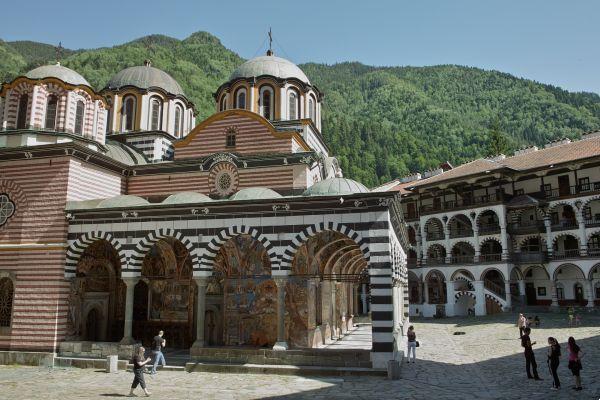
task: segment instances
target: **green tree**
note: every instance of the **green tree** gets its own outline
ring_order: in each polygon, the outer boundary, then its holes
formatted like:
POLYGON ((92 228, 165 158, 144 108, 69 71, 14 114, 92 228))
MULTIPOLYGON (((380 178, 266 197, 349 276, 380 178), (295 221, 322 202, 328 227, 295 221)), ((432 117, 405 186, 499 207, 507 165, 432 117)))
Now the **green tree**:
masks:
POLYGON ((496 118, 493 123, 489 133, 487 149, 487 156, 491 157, 502 154, 509 154, 510 148, 509 141, 504 133, 500 130, 500 123, 498 118, 496 118))

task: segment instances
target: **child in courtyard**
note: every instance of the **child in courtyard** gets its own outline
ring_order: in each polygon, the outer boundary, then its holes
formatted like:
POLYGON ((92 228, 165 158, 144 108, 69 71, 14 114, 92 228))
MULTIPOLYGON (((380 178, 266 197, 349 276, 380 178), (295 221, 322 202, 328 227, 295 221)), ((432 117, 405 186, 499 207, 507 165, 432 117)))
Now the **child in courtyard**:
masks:
POLYGON ((583 357, 583 353, 580 348, 576 343, 574 337, 569 337, 568 342, 568 355, 569 359, 568 368, 571 370, 572 374, 575 378, 575 386, 572 388, 577 391, 582 390, 580 374, 582 368, 581 359, 583 357))
POLYGON ((149 357, 144 360, 145 350, 141 345, 138 349, 136 354, 133 358, 133 367, 134 379, 131 386, 129 397, 136 397, 134 391, 139 384, 143 390, 146 397, 150 396, 151 393, 147 390, 143 373, 145 365, 151 362, 151 358, 149 357))

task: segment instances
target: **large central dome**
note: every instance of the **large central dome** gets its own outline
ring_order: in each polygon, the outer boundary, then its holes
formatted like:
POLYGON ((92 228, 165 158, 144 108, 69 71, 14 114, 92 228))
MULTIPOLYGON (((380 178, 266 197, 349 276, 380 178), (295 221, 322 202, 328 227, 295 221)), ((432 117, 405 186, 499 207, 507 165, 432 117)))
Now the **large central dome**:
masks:
POLYGON ((169 93, 175 95, 184 95, 183 89, 175 79, 165 72, 149 65, 137 66, 127 68, 119 72, 111 78, 107 85, 107 89, 116 90, 122 87, 131 86, 136 87, 141 89, 160 88, 169 93))
POLYGON ((83 85, 90 86, 89 82, 78 73, 57 63, 54 65, 46 65, 38 67, 30 71, 25 74, 26 77, 32 79, 57 78, 68 84, 75 85, 83 85))
POLYGON ((310 82, 308 78, 300 68, 293 63, 286 59, 270 55, 260 56, 249 60, 244 63, 235 70, 230 77, 230 81, 239 78, 249 78, 267 75, 282 79, 289 79, 294 78, 310 85, 310 82))

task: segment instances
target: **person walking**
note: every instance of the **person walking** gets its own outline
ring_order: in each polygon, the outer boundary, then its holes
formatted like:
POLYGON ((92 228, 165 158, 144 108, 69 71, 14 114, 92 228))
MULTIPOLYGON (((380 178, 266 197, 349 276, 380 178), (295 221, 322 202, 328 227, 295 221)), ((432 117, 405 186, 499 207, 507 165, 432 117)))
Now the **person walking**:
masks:
POLYGON ((568 337, 568 361, 569 359, 568 368, 571 370, 572 374, 575 378, 575 386, 572 388, 578 391, 582 390, 581 380, 580 376, 580 372, 582 368, 581 359, 583 357, 583 353, 580 348, 576 343, 574 337, 568 337))
POLYGON ((553 378, 552 390, 556 390, 560 389, 560 382, 557 371, 560 362, 561 350, 560 346, 556 339, 552 337, 549 337, 548 340, 549 347, 548 352, 548 360, 547 360, 550 371, 553 378))
POLYGON ((526 321, 527 321, 525 317, 522 313, 520 313, 518 319, 517 324, 519 331, 520 339, 522 339, 523 333, 524 328, 525 330, 526 325, 526 321))
POLYGON ((159 362, 160 362, 164 368, 166 365, 166 361, 162 351, 166 344, 166 340, 163 337, 164 331, 160 330, 158 335, 154 337, 153 342, 153 349, 154 361, 153 366, 151 372, 152 375, 156 374, 156 369, 159 362))
POLYGON ((144 347, 140 346, 137 351, 133 358, 133 367, 134 379, 131 386, 129 397, 136 397, 134 391, 139 384, 143 390, 146 397, 150 396, 152 394, 147 390, 143 374, 145 365, 152 361, 151 360, 150 356, 144 360, 145 351, 144 347))
POLYGON ((531 342, 530 337, 531 328, 527 327, 524 329, 524 333, 521 339, 521 344, 524 349, 524 354, 526 362, 526 370, 528 379, 542 380, 539 376, 537 370, 537 365, 534 354, 532 346, 536 344, 536 342, 531 342), (531 374, 531 370, 533 370, 533 375, 531 374))
POLYGON ((416 349, 417 345, 416 334, 414 330, 414 328, 411 324, 408 329, 407 336, 408 341, 407 342, 407 363, 410 362, 410 356, 412 350, 412 362, 415 363, 416 357, 416 349))

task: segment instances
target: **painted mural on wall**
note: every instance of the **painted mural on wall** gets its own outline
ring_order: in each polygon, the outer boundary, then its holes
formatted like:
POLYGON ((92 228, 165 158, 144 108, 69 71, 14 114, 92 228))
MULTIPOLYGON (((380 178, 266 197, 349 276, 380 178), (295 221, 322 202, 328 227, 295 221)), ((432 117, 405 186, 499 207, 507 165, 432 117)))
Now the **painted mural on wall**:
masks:
POLYGON ((215 266, 214 273, 218 280, 222 282, 224 311, 223 341, 225 345, 235 345, 272 346, 276 340, 276 322, 277 288, 271 277, 271 270, 269 258, 262 244, 248 235, 239 235, 224 243, 215 259, 215 266))

